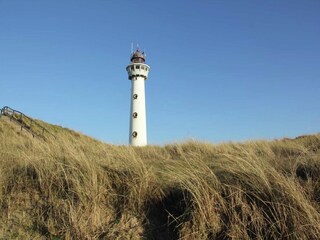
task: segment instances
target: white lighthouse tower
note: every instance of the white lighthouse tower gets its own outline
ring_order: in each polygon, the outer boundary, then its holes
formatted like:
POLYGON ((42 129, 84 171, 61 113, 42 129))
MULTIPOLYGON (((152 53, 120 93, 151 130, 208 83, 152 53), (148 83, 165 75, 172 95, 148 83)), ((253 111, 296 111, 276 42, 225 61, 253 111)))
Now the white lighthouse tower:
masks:
POLYGON ((129 142, 132 146, 147 146, 147 139, 146 116, 145 91, 145 81, 148 77, 148 75, 150 68, 149 66, 145 64, 145 54, 138 49, 131 55, 131 63, 126 68, 128 73, 128 77, 132 84, 131 91, 131 102, 130 119, 129 142))

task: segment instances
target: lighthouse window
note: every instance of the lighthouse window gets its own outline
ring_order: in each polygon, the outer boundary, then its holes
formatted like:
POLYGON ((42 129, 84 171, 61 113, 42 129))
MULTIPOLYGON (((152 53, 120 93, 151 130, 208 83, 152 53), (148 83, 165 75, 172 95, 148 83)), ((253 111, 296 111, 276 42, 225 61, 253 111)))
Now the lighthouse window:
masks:
POLYGON ((138 95, 137 94, 133 94, 133 99, 137 99, 138 97, 138 95))
POLYGON ((138 134, 135 130, 133 133, 132 131, 132 136, 135 137, 137 137, 138 134))
POLYGON ((144 70, 144 67, 142 65, 141 69, 144 70))
POLYGON ((136 65, 136 69, 140 69, 140 68, 139 64, 137 67, 136 65))
POLYGON ((134 66, 131 66, 131 70, 134 70, 134 66))
POLYGON ((133 114, 133 118, 137 118, 138 115, 137 112, 134 112, 133 114))

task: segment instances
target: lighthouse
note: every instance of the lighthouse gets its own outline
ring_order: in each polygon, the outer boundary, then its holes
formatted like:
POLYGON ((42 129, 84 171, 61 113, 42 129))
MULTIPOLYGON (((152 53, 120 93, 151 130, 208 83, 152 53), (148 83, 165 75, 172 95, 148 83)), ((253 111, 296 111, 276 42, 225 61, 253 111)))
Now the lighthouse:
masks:
POLYGON ((128 75, 129 80, 131 80, 131 96, 130 94, 131 101, 130 116, 129 139, 129 144, 133 146, 147 146, 147 137, 146 114, 145 87, 145 81, 148 77, 148 75, 150 68, 145 62, 146 55, 138 49, 131 55, 131 62, 126 68, 128 75))

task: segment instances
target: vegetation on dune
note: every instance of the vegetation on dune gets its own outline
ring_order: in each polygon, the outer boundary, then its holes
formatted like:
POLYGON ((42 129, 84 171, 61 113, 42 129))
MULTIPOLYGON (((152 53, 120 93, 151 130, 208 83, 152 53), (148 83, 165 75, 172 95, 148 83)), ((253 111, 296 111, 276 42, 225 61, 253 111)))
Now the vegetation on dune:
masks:
POLYGON ((6 117, 0 117, 0 239, 320 239, 320 134, 291 139, 285 139, 271 142, 263 141, 224 144, 216 145, 191 141, 186 143, 167 145, 163 147, 153 146, 138 148, 105 144, 71 130, 41 122, 56 138, 38 138, 21 129, 6 117))

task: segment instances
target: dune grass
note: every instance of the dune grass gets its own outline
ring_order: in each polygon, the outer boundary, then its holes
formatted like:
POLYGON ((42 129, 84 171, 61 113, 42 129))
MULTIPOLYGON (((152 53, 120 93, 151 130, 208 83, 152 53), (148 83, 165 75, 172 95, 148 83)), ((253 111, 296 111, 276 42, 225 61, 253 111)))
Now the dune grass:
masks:
POLYGON ((221 144, 217 145, 193 141, 163 146, 150 146, 139 148, 106 144, 71 130, 41 122, 56 138, 39 139, 20 129, 17 125, 6 118, 0 117, 0 239, 320 239, 320 134, 291 139, 221 144))

